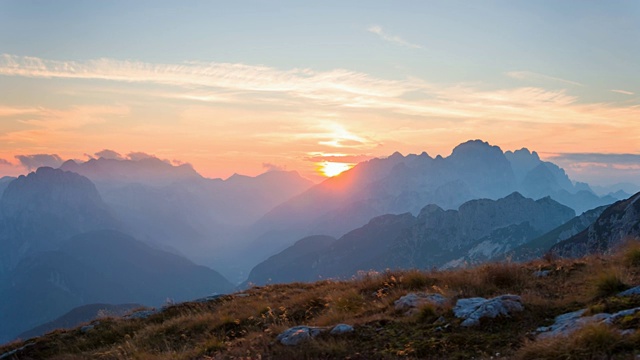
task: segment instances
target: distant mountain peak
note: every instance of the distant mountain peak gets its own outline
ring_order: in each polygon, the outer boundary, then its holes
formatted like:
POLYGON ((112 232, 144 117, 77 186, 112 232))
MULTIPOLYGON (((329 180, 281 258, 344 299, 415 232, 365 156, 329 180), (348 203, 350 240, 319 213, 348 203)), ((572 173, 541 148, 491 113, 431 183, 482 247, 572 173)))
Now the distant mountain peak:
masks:
POLYGON ((476 151, 480 150, 489 151, 498 151, 502 154, 502 151, 499 146, 491 145, 487 142, 478 139, 474 140, 469 140, 465 142, 460 144, 453 149, 452 155, 457 154, 464 153, 470 151, 476 151))
POLYGON ((392 155, 387 158, 390 159, 395 159, 393 160, 399 159, 403 159, 404 157, 399 151, 395 151, 392 155))
POLYGON ((93 158, 85 162, 78 163, 72 160, 68 160, 61 165, 60 169, 77 173, 97 182, 112 181, 126 183, 138 183, 154 185, 167 185, 179 181, 187 180, 202 179, 202 176, 196 172, 190 164, 186 164, 175 165, 154 157, 148 157, 134 160, 130 159, 118 159, 101 157, 96 159, 93 158))
POLYGON ((506 196, 505 199, 525 199, 525 198, 520 192, 516 191, 506 196))

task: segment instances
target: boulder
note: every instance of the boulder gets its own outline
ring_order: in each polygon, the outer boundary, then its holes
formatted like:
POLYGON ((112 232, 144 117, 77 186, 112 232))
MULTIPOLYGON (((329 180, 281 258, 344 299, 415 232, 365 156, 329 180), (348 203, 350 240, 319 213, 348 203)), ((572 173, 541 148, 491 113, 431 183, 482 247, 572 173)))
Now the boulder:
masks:
POLYGON ((395 308, 397 310, 404 310, 410 312, 414 309, 416 309, 425 304, 431 304, 435 306, 442 306, 447 302, 447 298, 440 294, 434 293, 430 294, 424 293, 409 293, 406 295, 401 297, 394 302, 395 308))
POLYGON ((474 298, 459 299, 456 304, 453 310, 456 317, 466 319, 460 324, 466 327, 478 325, 482 318, 495 318, 499 316, 509 316, 515 312, 519 312, 524 310, 520 296, 514 295, 503 295, 491 299, 487 299, 478 297, 474 298))

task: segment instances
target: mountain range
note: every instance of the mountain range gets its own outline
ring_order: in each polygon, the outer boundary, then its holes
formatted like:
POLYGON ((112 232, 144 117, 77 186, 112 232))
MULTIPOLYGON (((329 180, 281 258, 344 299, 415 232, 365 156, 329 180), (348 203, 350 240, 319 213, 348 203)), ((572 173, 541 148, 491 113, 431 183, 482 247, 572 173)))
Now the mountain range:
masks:
POLYGON ((5 341, 22 332, 56 317, 80 305, 92 303, 117 303, 134 302, 150 305, 159 305, 168 299, 186 300, 232 290, 232 285, 218 273, 178 255, 154 248, 121 232, 126 227, 114 216, 115 212, 107 206, 90 180, 78 174, 50 168, 41 168, 26 176, 21 176, 9 183, 0 200, 0 244, 1 248, 0 299, 0 341, 5 341))
POLYGON ((407 212, 417 215, 426 204, 434 204, 444 209, 455 209, 469 200, 485 198, 496 200, 516 191, 529 198, 537 199, 547 196, 573 209, 578 214, 596 207, 612 203, 618 199, 609 195, 601 197, 594 194, 587 184, 572 182, 563 170, 553 163, 542 161, 536 153, 525 149, 503 152, 500 148, 479 140, 473 140, 458 145, 448 157, 431 157, 426 153, 404 156, 397 152, 387 158, 370 160, 359 164, 350 170, 317 185, 277 206, 253 225, 251 234, 255 240, 246 247, 252 249, 252 262, 258 262, 273 254, 275 250, 281 250, 302 237, 319 234, 339 237, 351 230, 362 226, 374 217, 386 214, 401 214, 407 212))
POLYGON ((627 199, 619 201, 605 209, 594 222, 581 232, 567 239, 560 242, 551 248, 550 252, 556 255, 567 257, 578 257, 590 254, 601 254, 609 252, 618 248, 623 245, 627 241, 636 238, 640 238, 640 192, 627 199))
POLYGON ((268 279, 275 283, 287 281, 312 281, 323 278, 348 278, 363 270, 408 269, 412 268, 427 269, 434 267, 448 266, 469 259, 478 262, 486 261, 503 254, 517 246, 563 224, 576 215, 573 210, 547 197, 535 201, 524 197, 517 192, 498 200, 482 199, 469 201, 460 206, 458 210, 445 210, 434 204, 425 206, 416 217, 409 213, 397 215, 388 214, 374 218, 365 225, 346 234, 338 239, 313 237, 302 239, 289 248, 256 266, 249 275, 248 283, 262 285, 268 279), (482 252, 483 258, 477 255, 482 252), (483 253, 480 249, 488 249, 483 253))
POLYGON ((167 301, 181 301, 234 290, 232 283, 259 284, 350 277, 367 270, 469 266, 481 262, 542 256, 552 245, 556 253, 567 256, 608 249, 627 237, 637 236, 637 201, 628 199, 607 209, 607 205, 629 196, 622 191, 596 195, 588 184, 574 182, 555 164, 541 160, 537 153, 524 149, 506 152, 481 140, 474 140, 458 145, 448 157, 396 153, 386 158, 370 159, 339 175, 315 185, 292 171, 270 171, 255 177, 236 175, 224 180, 204 178, 188 164, 176 165, 150 156, 134 159, 97 158, 85 162, 67 161, 59 169, 41 168, 25 176, 0 178, 0 342, 52 320, 77 307, 92 304, 136 303, 156 307, 167 301))

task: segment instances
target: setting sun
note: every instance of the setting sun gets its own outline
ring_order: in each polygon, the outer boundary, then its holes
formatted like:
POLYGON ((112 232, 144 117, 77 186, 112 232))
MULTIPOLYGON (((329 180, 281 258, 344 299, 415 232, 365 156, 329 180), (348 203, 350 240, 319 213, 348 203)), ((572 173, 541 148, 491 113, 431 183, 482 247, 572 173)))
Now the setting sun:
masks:
POLYGON ((333 177, 339 174, 352 168, 355 165, 350 163, 332 162, 326 161, 322 163, 321 162, 319 170, 324 176, 329 177, 333 177))

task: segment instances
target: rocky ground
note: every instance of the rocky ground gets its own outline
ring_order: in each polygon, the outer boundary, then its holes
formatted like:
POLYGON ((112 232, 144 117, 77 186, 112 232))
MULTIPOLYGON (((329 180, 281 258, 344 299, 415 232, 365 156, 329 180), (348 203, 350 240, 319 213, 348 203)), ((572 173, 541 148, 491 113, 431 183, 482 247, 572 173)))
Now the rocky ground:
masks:
POLYGON ((640 247, 635 243, 613 255, 572 260, 548 259, 521 264, 501 263, 484 265, 476 268, 446 271, 363 273, 351 281, 334 282, 329 280, 308 284, 300 283, 255 287, 240 293, 206 298, 153 310, 145 309, 124 318, 102 318, 73 330, 59 330, 38 338, 19 341, 0 347, 0 359, 123 359, 393 359, 402 358, 492 359, 500 358, 531 359, 634 358, 640 352, 640 247))

